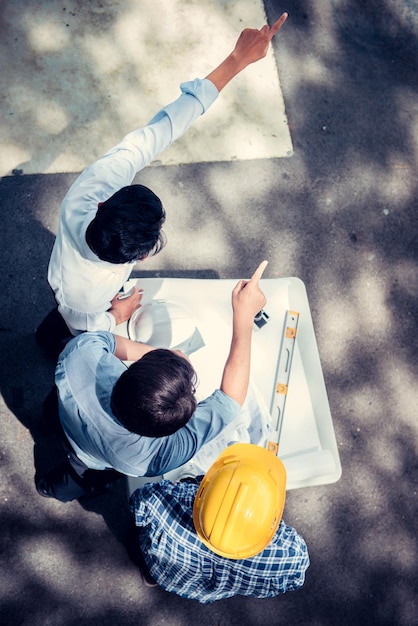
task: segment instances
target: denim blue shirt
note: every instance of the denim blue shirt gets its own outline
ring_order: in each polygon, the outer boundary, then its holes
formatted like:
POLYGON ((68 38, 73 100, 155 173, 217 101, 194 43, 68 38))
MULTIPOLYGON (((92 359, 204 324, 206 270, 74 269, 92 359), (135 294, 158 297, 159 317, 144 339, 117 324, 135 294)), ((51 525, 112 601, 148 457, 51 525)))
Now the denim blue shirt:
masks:
POLYGON ((180 596, 206 603, 237 595, 259 597, 270 597, 300 588, 305 581, 305 572, 309 565, 308 549, 303 538, 282 520, 270 544, 259 554, 247 559, 230 559, 217 555, 202 543, 195 530, 192 517, 193 503, 199 485, 187 483, 175 483, 165 480, 157 483, 148 483, 135 491, 130 500, 130 506, 137 526, 141 527, 139 540, 142 553, 152 576, 161 587, 180 596))
POLYGON ((172 435, 159 438, 145 437, 129 432, 113 415, 110 405, 111 393, 115 383, 127 366, 115 356, 116 342, 113 333, 103 332, 86 332, 71 340, 61 354, 56 369, 55 381, 58 389, 60 419, 65 432, 79 459, 92 469, 112 468, 124 474, 132 476, 157 476, 176 468, 185 463, 206 443, 220 433, 240 412, 240 405, 220 390, 216 390, 210 397, 199 403, 195 412, 187 424, 172 435))

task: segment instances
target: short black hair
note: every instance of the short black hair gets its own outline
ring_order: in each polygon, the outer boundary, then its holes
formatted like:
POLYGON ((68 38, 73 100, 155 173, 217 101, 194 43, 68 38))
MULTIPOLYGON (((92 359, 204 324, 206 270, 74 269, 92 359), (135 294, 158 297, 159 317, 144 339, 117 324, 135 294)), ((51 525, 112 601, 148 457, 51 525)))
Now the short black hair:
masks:
POLYGON ((164 349, 156 349, 146 354, 138 361, 132 364, 118 379, 113 389, 111 397, 111 408, 116 418, 130 431, 143 436, 154 437, 160 437, 171 435, 186 424, 196 409, 195 386, 196 374, 189 361, 170 350, 164 349))
POLYGON ((118 264, 133 262, 157 253, 165 246, 165 236, 161 229, 165 219, 165 212, 160 199, 149 189, 142 185, 137 184, 123 187, 100 205, 94 218, 88 227, 86 235, 87 242, 93 251, 100 259, 111 263, 118 264))

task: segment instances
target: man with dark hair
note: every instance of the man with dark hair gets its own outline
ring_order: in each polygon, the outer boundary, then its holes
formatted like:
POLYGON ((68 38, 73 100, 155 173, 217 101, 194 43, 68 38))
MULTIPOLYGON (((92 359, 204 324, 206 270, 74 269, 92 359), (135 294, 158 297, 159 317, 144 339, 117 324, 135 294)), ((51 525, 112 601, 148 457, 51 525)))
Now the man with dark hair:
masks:
POLYGON ((196 408, 195 388, 196 374, 191 364, 181 352, 164 349, 156 349, 146 354, 127 369, 116 382, 111 395, 111 408, 116 418, 130 431, 148 437, 158 437, 170 435, 186 424, 196 408), (142 417, 138 424, 138 415, 142 417))
POLYGON ((193 368, 184 354, 176 351, 157 349, 105 331, 86 332, 69 341, 58 360, 55 381, 58 392, 58 408, 63 446, 67 453, 66 461, 59 467, 45 473, 39 470, 40 451, 35 448, 36 484, 38 493, 65 501, 95 492, 97 487, 123 474, 133 476, 159 476, 188 462, 201 447, 219 434, 239 413, 246 397, 249 383, 251 344, 254 316, 265 306, 266 298, 258 285, 268 261, 263 261, 248 281, 240 280, 232 292, 232 339, 220 386, 212 395, 197 404, 194 396, 196 376, 193 368), (135 361, 128 369, 123 361, 135 361))
POLYGON ((120 298, 119 292, 131 273, 134 263, 158 252, 165 243, 161 229, 166 216, 160 200, 152 191, 141 185, 131 185, 135 175, 185 132, 192 123, 210 107, 224 87, 242 70, 265 56, 272 38, 287 18, 285 12, 271 28, 266 25, 259 29, 245 29, 239 37, 233 50, 223 62, 203 79, 196 79, 181 85, 182 94, 176 101, 163 108, 147 125, 128 134, 122 141, 84 171, 70 188, 62 203, 58 230, 48 269, 48 281, 55 295, 58 307, 49 314, 37 329, 36 340, 52 356, 57 357, 63 346, 61 341, 85 331, 103 330, 113 332, 115 326, 127 320, 140 305, 142 293, 135 287, 130 297, 120 298))
POLYGON ((108 200, 98 204, 96 215, 87 228, 86 233, 86 240, 91 250, 103 261, 114 264, 122 264, 136 262, 159 252, 166 242, 161 229, 165 219, 165 213, 160 199, 149 189, 142 185, 137 184, 125 187, 113 194, 108 200))

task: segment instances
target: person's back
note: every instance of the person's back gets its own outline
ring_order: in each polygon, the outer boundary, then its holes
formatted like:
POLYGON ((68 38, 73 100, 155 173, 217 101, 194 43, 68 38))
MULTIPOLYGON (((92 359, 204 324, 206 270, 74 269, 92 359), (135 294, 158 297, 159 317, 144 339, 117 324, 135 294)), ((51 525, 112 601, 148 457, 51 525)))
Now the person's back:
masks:
MULTIPOLYGON (((300 588, 304 584, 306 570, 309 565, 309 557, 306 545, 302 537, 282 520, 280 513, 272 539, 262 529, 261 544, 266 544, 257 553, 247 557, 236 558, 236 549, 243 540, 230 528, 223 528, 222 544, 234 547, 229 550, 229 558, 221 554, 222 550, 215 552, 209 541, 203 541, 201 533, 197 533, 196 502, 203 487, 193 482, 173 482, 165 480, 160 482, 148 483, 135 491, 130 500, 130 507, 139 530, 137 550, 141 549, 142 557, 150 574, 157 584, 167 591, 204 603, 238 595, 258 597, 270 597, 300 588)), ((268 508, 268 500, 260 494, 254 494, 261 506, 268 508)), ((244 542, 251 542, 258 529, 245 533, 244 542)), ((237 446, 232 446, 223 453, 233 454, 237 446)), ((246 521, 238 518, 236 523, 242 528, 246 521)), ((260 448, 255 451, 262 454, 273 454, 260 448)), ((250 444, 237 444, 246 447, 259 448, 250 444)), ((217 524, 222 515, 217 508, 217 524)), ((264 511, 259 507, 259 517, 263 517, 264 511)), ((211 486, 207 482, 202 486, 206 489, 211 486)), ((232 517, 240 514, 232 510, 232 517)), ((230 510, 226 519, 231 519, 230 510)), ((135 546, 131 546, 131 551, 135 551, 135 546)), ((216 534, 212 526, 211 532, 216 534)))
POLYGON ((197 406, 194 394, 195 372, 186 359, 168 350, 150 350, 128 368, 117 355, 117 344, 128 345, 139 352, 150 348, 141 344, 136 344, 107 332, 84 333, 68 343, 59 360, 56 370, 56 384, 58 391, 60 419, 66 436, 79 459, 90 469, 101 470, 112 468, 125 475, 138 476, 156 476, 180 466, 190 458, 202 444, 218 434, 241 409, 235 401, 219 390, 197 406), (162 380, 165 376, 170 383, 163 399, 162 380), (153 389, 146 399, 140 396, 150 385, 153 389), (151 403, 151 411, 146 407, 151 403))

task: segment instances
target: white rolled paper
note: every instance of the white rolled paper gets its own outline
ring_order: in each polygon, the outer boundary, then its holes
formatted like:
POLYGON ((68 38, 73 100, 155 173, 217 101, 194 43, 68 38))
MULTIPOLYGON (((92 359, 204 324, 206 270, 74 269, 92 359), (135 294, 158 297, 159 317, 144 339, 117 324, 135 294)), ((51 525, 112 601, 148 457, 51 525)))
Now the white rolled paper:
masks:
POLYGON ((335 471, 335 461, 331 451, 327 449, 324 449, 319 451, 309 452, 305 454, 299 454, 281 459, 286 468, 287 476, 287 482, 288 486, 294 483, 326 475, 331 474, 335 471))

